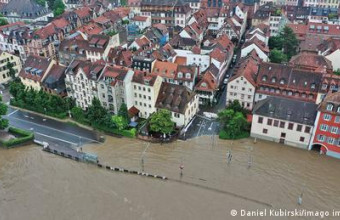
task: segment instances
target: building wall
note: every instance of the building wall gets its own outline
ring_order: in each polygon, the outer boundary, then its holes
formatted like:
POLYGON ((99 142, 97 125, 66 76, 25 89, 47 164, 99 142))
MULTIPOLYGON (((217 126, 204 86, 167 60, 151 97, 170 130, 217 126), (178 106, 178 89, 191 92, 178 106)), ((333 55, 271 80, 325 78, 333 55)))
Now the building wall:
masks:
POLYGON ((157 77, 155 81, 153 86, 150 86, 133 82, 132 81, 133 93, 133 104, 136 108, 140 110, 139 117, 144 118, 148 118, 152 113, 156 111, 155 104, 156 103, 160 87, 162 82, 162 78, 161 77, 157 77))
POLYGON ((331 8, 338 8, 339 6, 339 0, 333 0, 335 1, 331 0, 306 0, 303 2, 303 6, 312 6, 316 7, 331 8))
MULTIPOLYGON (((195 54, 191 51, 187 50, 175 50, 178 56, 186 57, 187 59, 187 65, 195 65, 199 67, 199 72, 201 73, 205 71, 210 65, 210 57, 209 55, 201 54, 195 54)), ((175 59, 177 57, 174 57, 174 61, 175 59)))
POLYGON ((304 149, 308 149, 308 147, 312 134, 313 126, 305 125, 289 121, 266 117, 255 114, 253 116, 251 131, 251 136, 257 138, 280 143, 282 133, 285 133, 285 138, 281 143, 292 146, 304 149), (272 121, 272 125, 268 125, 268 119, 272 121), (292 125, 292 129, 288 129, 290 122, 292 125), (301 126, 301 131, 298 131, 297 129, 299 125, 301 126), (263 120, 261 124, 259 120, 260 116, 263 120), (277 121, 277 126, 274 126, 275 121, 277 121))
POLYGON ((335 71, 340 70, 340 49, 337 49, 337 50, 330 54, 325 57, 330 60, 331 62, 332 60, 333 70, 335 71))
POLYGON ((43 82, 46 77, 54 64, 56 63, 55 60, 51 60, 51 61, 42 78, 40 81, 37 81, 26 78, 20 77, 21 81, 26 87, 30 87, 34 89, 35 90, 39 91, 43 88, 41 84, 41 82, 43 82))
POLYGON ((91 105, 93 98, 98 96, 97 91, 97 86, 96 82, 87 78, 82 69, 79 69, 77 74, 67 74, 65 80, 68 96, 74 98, 76 101, 76 105, 81 108, 85 110, 86 109, 91 105))
POLYGON ((229 82, 227 86, 227 90, 226 103, 227 104, 235 100, 239 101, 241 105, 250 110, 253 108, 253 104, 255 92, 255 88, 247 79, 242 76, 239 77, 229 82))
POLYGON ((312 141, 309 146, 309 149, 313 149, 312 148, 314 144, 319 144, 323 146, 321 150, 324 153, 332 154, 329 156, 334 156, 340 158, 340 117, 335 114, 328 112, 322 112, 318 111, 318 112, 315 124, 312 141))
POLYGON ((7 38, 4 37, 4 35, 0 34, 0 50, 5 51, 7 51, 11 53, 19 53, 22 61, 25 61, 27 56, 23 45, 19 45, 16 40, 12 40, 14 41, 11 43, 9 43, 7 38))
POLYGON ((20 71, 22 67, 22 65, 19 57, 16 56, 6 52, 2 52, 0 56, 0 84, 7 83, 8 83, 9 80, 11 80, 11 76, 9 75, 9 71, 7 67, 7 63, 9 62, 13 64, 13 68, 16 73, 15 72, 16 77, 20 71))

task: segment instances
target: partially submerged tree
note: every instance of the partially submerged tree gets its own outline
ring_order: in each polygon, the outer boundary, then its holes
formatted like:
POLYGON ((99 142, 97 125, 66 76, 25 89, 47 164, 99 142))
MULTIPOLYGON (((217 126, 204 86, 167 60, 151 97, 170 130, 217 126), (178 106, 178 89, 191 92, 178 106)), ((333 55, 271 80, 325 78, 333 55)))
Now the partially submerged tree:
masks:
POLYGON ((150 130, 154 132, 157 132, 165 134, 170 134, 173 130, 174 132, 174 123, 172 120, 171 112, 165 109, 160 109, 160 110, 151 115, 150 122, 150 130))

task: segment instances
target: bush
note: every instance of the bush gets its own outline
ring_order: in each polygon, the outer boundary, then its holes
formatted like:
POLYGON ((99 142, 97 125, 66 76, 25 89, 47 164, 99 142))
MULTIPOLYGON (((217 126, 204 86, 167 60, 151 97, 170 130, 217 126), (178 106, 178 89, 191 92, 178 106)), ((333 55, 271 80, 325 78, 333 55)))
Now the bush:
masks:
POLYGON ((250 135, 250 133, 245 131, 238 135, 234 137, 235 138, 230 137, 229 132, 228 134, 225 130, 221 130, 219 133, 219 137, 220 139, 231 140, 235 140, 239 139, 248 138, 250 135))
POLYGON ((135 138, 136 136, 137 130, 134 128, 127 130, 129 129, 120 130, 116 128, 109 128, 105 126, 97 124, 93 124, 92 126, 97 129, 108 133, 112 133, 118 135, 124 136, 126 137, 135 138))
POLYGON ((16 138, 6 141, 0 140, 0 143, 7 148, 10 148, 16 145, 24 143, 28 141, 30 141, 34 139, 34 134, 35 133, 31 132, 17 128, 13 127, 10 127, 9 130, 10 133, 16 134, 22 136, 17 138, 16 138))

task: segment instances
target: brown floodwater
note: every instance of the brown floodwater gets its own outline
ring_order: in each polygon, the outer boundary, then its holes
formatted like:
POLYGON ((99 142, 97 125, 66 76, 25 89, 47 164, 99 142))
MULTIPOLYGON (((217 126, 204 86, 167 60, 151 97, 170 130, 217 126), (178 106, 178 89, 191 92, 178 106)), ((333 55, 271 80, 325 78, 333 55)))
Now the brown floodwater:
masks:
MULTIPOLYGON (((269 142, 259 141, 254 144, 252 139, 231 142, 205 136, 186 141, 179 141, 169 144, 149 144, 136 140, 107 137, 106 143, 99 145, 91 145, 84 147, 84 151, 96 153, 102 164, 142 171, 142 157, 145 172, 167 176, 169 180, 165 181, 127 174, 111 172, 89 164, 80 163, 43 152, 39 146, 29 146, 6 150, 0 149, 0 219, 8 220, 15 219, 152 219, 231 219, 230 210, 234 209, 255 210, 284 209, 291 210, 298 209, 327 211, 340 210, 340 161, 326 156, 269 142), (227 164, 226 155, 228 149, 232 155, 231 163, 227 164), (298 196, 303 193, 302 205, 297 204, 298 196), (184 169, 181 177, 179 167, 182 163, 184 169)), ((277 219, 268 216, 249 219, 277 219)), ((318 217, 305 217, 300 219, 321 219, 318 217)), ((340 217, 328 217, 327 219, 340 219, 340 217)), ((278 219, 296 219, 283 217, 278 219)))

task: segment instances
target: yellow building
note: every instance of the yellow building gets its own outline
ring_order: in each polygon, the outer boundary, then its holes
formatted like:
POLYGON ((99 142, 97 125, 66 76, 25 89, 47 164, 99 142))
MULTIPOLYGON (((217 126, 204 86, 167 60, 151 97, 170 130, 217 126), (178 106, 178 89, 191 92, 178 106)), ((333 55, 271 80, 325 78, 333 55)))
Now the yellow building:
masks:
POLYGON ((52 67, 56 62, 53 60, 48 58, 32 55, 28 57, 19 74, 21 81, 26 87, 30 87, 36 90, 40 90, 42 87, 42 83, 45 78, 48 74, 52 67))
POLYGON ((22 67, 22 65, 19 57, 7 52, 1 51, 0 52, 0 84, 8 83, 9 80, 11 80, 11 77, 9 73, 9 69, 7 67, 8 62, 12 63, 13 64, 13 68, 15 72, 16 77, 17 76, 22 67))

